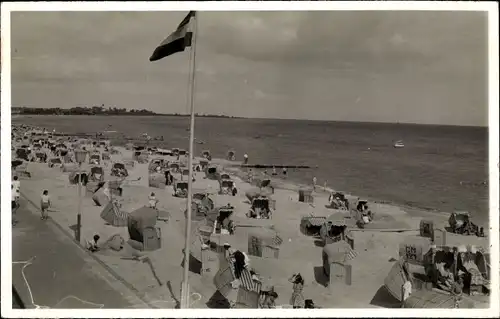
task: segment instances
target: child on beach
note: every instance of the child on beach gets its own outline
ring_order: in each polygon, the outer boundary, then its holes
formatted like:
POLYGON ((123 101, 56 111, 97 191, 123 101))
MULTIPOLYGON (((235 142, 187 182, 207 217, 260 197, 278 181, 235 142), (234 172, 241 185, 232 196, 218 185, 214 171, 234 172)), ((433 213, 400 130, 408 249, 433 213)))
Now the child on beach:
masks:
POLYGON ((316 191, 317 179, 314 175, 312 182, 313 180, 313 190, 316 191))
POLYGON ((44 190, 42 195, 41 198, 41 220, 47 220, 48 218, 48 210, 51 205, 51 202, 48 190, 44 190))
POLYGON ((158 203, 158 199, 156 199, 155 194, 156 193, 152 192, 149 197, 149 207, 156 209, 157 203, 158 203))

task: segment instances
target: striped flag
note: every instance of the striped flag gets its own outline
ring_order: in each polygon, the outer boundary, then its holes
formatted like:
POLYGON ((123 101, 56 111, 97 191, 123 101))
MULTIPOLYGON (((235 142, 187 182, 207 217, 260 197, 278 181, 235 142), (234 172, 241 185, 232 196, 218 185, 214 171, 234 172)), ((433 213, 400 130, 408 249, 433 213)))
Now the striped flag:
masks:
POLYGON ((171 55, 178 52, 183 52, 186 47, 190 47, 192 43, 192 32, 190 28, 191 21, 196 17, 196 11, 190 11, 187 15, 182 21, 174 32, 169 35, 155 50, 149 59, 151 62, 156 61, 171 55))

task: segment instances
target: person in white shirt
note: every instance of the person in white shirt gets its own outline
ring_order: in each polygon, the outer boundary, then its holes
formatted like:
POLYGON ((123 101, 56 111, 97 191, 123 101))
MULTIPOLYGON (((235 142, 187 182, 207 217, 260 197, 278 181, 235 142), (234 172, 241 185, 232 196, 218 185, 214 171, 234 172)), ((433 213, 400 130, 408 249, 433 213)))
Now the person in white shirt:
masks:
POLYGON ((20 196, 20 189, 21 185, 17 175, 13 177, 12 186, 12 190, 13 192, 17 197, 18 200, 20 196))
POLYGON ((244 164, 248 164, 248 156, 245 152, 244 157, 244 164))
POLYGON ((44 190, 42 195, 41 198, 41 219, 43 220, 47 220, 48 218, 48 210, 51 205, 51 202, 50 197, 48 193, 48 190, 44 190))
POLYGON ((149 207, 156 209, 157 203, 158 203, 158 199, 156 197, 154 192, 152 192, 149 197, 149 207))

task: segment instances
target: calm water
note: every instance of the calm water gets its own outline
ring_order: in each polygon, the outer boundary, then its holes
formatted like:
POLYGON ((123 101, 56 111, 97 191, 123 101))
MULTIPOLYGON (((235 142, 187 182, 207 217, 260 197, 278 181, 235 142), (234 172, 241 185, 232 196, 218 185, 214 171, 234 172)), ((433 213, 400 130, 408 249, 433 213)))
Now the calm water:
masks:
MULTIPOLYGON (((202 150, 209 149, 214 157, 224 157, 229 149, 234 149, 239 160, 246 151, 252 163, 267 164, 281 164, 319 166, 316 170, 289 171, 289 178, 300 182, 309 183, 315 175, 320 185, 327 181, 330 187, 365 197, 393 202, 417 207, 435 209, 443 211, 469 210, 479 219, 488 220, 488 187, 481 183, 488 180, 488 128, 386 124, 248 119, 196 118, 195 138, 205 141, 205 145, 195 145, 195 155, 200 154, 202 150), (393 149, 393 140, 404 140, 405 149, 393 149)), ((188 118, 162 117, 103 117, 33 116, 13 119, 14 123, 32 124, 69 132, 95 132, 101 130, 117 130, 132 136, 146 132, 151 136, 164 135, 164 147, 188 148, 188 118)))

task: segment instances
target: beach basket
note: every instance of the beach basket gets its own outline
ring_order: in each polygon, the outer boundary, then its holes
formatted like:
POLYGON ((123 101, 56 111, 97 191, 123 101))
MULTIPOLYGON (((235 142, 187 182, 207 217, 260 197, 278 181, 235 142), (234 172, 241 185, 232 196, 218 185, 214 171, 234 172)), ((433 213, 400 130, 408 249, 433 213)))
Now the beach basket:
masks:
POLYGON ((190 262, 189 269, 195 273, 198 273, 202 275, 208 271, 207 265, 209 260, 209 256, 210 252, 208 248, 204 247, 198 235, 195 235, 191 244, 190 253, 190 262))
POLYGON ((352 268, 349 262, 357 256, 357 254, 346 241, 339 241, 326 245, 323 249, 322 253, 323 269, 329 280, 329 286, 332 288, 340 283, 347 285, 352 285, 352 268))
POLYGON ((116 180, 114 181, 110 181, 108 182, 110 194, 116 196, 122 196, 122 191, 121 187, 122 181, 120 180, 116 180))
POLYGON ((93 181, 89 181, 86 185, 86 193, 89 194, 94 194, 98 186, 99 182, 93 181))
POLYGON ((429 251, 431 243, 429 238, 420 237, 414 236, 407 236, 404 240, 399 246, 399 256, 409 263, 411 264, 422 265, 424 262, 424 258, 425 254, 429 251))
POLYGON ((440 246, 446 246, 447 244, 447 231, 444 229, 435 229, 433 233, 433 241, 435 245, 440 246))
POLYGON ((233 304, 233 308, 258 308, 258 305, 262 283, 258 281, 254 281, 249 270, 245 269, 242 272, 239 280, 240 284, 238 288, 233 288, 231 283, 235 280, 234 258, 226 259, 223 254, 220 254, 219 270, 214 277, 214 283, 219 293, 227 299, 230 296, 235 295, 234 299, 229 301, 233 304))
POLYGON ((299 190, 299 202, 309 203, 313 203, 314 202, 314 198, 311 190, 310 190, 303 189, 299 190))
POLYGON ((161 248, 161 229, 158 227, 147 227, 142 230, 143 236, 143 250, 146 251, 153 251, 161 248))
POLYGON ((21 177, 31 177, 31 173, 29 172, 28 171, 28 166, 29 162, 23 162, 22 164, 18 165, 15 169, 16 174, 21 177))
POLYGON ((301 218, 300 229, 301 233, 307 236, 316 236, 320 234, 320 231, 322 227, 326 222, 326 217, 319 216, 305 216, 301 218))
POLYGON ((102 188, 100 189, 92 195, 92 199, 96 205, 97 206, 105 206, 110 200, 106 194, 104 193, 104 189, 102 188))
POLYGON ((198 231, 204 242, 209 242, 213 231, 213 227, 209 225, 203 225, 198 228, 198 231))
POLYGON ((160 174, 150 174, 149 177, 149 187, 157 188, 161 189, 165 189, 166 187, 165 179, 164 175, 160 174))
POLYGON ((270 229, 266 228, 254 229, 248 234, 248 253, 253 256, 265 258, 279 258, 279 247, 283 242, 283 241, 276 232, 270 229))
POLYGON ((159 214, 158 210, 145 206, 141 207, 128 214, 128 221, 127 226, 130 239, 138 242, 143 245, 142 249, 149 251, 157 249, 161 246, 161 234, 156 226, 157 219, 159 214))
POLYGON ((133 160, 125 160, 124 163, 124 165, 127 170, 129 169, 133 169, 135 166, 135 161, 133 160))
POLYGON ((116 205, 116 204, 112 202, 108 202, 106 206, 103 209, 100 215, 100 217, 104 220, 110 225, 116 227, 123 227, 127 226, 128 213, 124 212, 120 211, 120 210, 116 205))
POLYGON ((137 157, 137 159, 138 163, 143 164, 148 163, 148 156, 143 154, 137 157))
POLYGON ((421 220, 419 230, 421 238, 422 237, 430 238, 433 239, 434 237, 434 225, 433 221, 429 220, 421 220))

